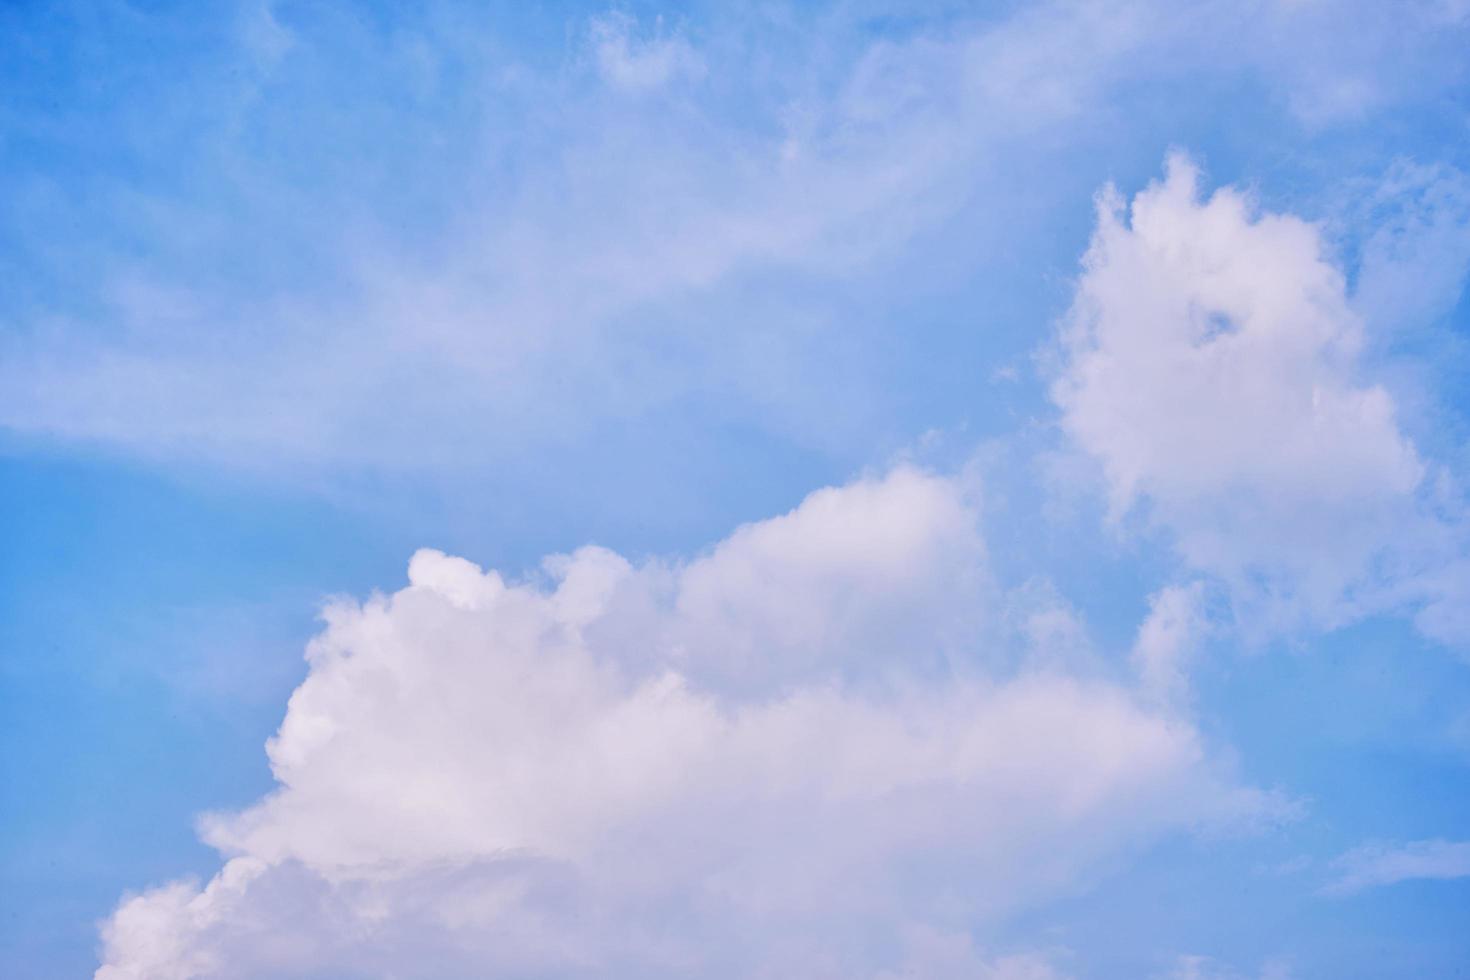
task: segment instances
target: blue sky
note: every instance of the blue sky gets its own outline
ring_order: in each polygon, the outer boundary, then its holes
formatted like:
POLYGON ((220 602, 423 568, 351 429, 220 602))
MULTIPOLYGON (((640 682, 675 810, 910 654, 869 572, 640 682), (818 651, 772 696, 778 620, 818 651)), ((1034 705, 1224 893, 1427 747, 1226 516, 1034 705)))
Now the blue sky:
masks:
POLYGON ((767 4, 20 3, 0 10, 0 723, 0 972, 12 978, 774 976, 1250 979, 1459 976, 1470 962, 1470 398, 1470 61, 1470 9, 1458 0, 767 4))

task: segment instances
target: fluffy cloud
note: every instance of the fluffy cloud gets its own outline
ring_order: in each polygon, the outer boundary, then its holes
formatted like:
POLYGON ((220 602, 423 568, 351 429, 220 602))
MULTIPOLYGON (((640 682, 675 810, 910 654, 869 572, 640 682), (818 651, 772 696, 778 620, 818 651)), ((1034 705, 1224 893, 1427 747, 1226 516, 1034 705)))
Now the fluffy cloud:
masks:
POLYGON ((1436 839, 1394 844, 1369 844, 1342 855, 1335 863, 1339 876, 1325 889, 1329 894, 1345 895, 1376 887, 1417 879, 1453 879, 1470 877, 1470 842, 1456 842, 1436 839))
MULTIPOLYGON (((209 977, 554 975, 859 976, 929 964, 924 975, 1050 977, 1045 961, 1025 956, 990 960, 972 948, 966 932, 1077 883, 1102 857, 1172 831, 1269 814, 1270 799, 1231 784, 1181 714, 1157 710, 1133 680, 1071 675, 1030 654, 1010 662, 986 652, 997 635, 976 612, 991 607, 973 483, 901 466, 885 476, 815 493, 789 514, 744 527, 691 562, 634 564, 598 547, 547 560, 541 575, 520 583, 431 550, 413 556, 407 587, 391 595, 332 605, 308 653, 309 670, 268 750, 279 787, 246 811, 208 816, 202 833, 228 860, 209 884, 175 883, 126 900, 106 926, 102 980, 209 977)), ((1176 630, 1175 598, 1163 598, 1144 639, 1176 630)))
POLYGON ((1455 563, 1459 537, 1456 500, 1431 501, 1426 465, 1400 429, 1389 392, 1362 378, 1363 324, 1348 301, 1343 277, 1326 258, 1318 228, 1290 215, 1258 212, 1246 195, 1226 187, 1202 200, 1197 167, 1178 153, 1168 159, 1166 177, 1138 194, 1127 209, 1111 190, 1100 198, 1097 228, 1062 336, 1064 365, 1052 389, 1068 437, 1101 465, 1114 518, 1138 511, 1169 532, 1188 565, 1224 579, 1256 628, 1336 625, 1363 613, 1409 602, 1422 602, 1421 626, 1444 638, 1461 639, 1452 596, 1465 585, 1455 563))

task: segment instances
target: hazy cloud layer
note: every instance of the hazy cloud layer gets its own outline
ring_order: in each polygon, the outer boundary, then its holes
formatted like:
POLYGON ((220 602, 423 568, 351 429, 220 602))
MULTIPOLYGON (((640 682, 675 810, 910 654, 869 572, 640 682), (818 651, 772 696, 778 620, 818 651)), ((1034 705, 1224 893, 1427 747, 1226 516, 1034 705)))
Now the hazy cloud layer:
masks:
MULTIPOLYGON (((20 168, 10 209, 34 235, 0 347, 0 424, 16 434, 293 475, 352 468, 441 472, 483 465, 623 419, 660 417, 709 392, 729 414, 788 439, 845 444, 865 433, 893 329, 866 336, 844 321, 840 297, 920 234, 961 217, 977 226, 962 245, 1002 260, 1030 221, 1046 227, 1075 204, 1065 170, 1131 109, 1141 82, 1170 85, 1187 74, 1259 87, 1300 126, 1325 127, 1433 94, 1463 75, 1462 19, 1436 3, 1165 3, 1152 0, 1060 0, 997 14, 946 15, 941 9, 891 38, 873 40, 867 27, 886 6, 842 5, 806 14, 778 6, 684 22, 606 13, 560 27, 566 46, 553 64, 517 57, 491 19, 455 4, 434 4, 375 29, 348 8, 243 4, 231 31, 198 40, 162 12, 131 11, 93 20, 73 11, 75 31, 129 31, 148 44, 192 51, 184 75, 118 71, 101 43, 88 50, 87 75, 117 79, 128 101, 82 101, 74 124, 107 139, 115 170, 73 187, 20 168), (770 283, 766 298, 798 282, 805 298, 748 314, 751 281, 770 283), (49 236, 81 222, 95 232, 61 264, 49 236), (833 349, 846 352, 830 391, 811 385, 834 370, 833 349), (175 167, 186 172, 174 194, 159 191, 175 167)), ((1410 242, 1391 230, 1372 246, 1364 303, 1374 307, 1427 274, 1444 284, 1463 271, 1463 245, 1439 253, 1433 269, 1402 276, 1410 242)), ((1405 214, 1415 242, 1464 237, 1437 209, 1458 192, 1447 184, 1405 214)), ((16 101, 15 125, 42 142, 53 139, 50 90, 16 101)))

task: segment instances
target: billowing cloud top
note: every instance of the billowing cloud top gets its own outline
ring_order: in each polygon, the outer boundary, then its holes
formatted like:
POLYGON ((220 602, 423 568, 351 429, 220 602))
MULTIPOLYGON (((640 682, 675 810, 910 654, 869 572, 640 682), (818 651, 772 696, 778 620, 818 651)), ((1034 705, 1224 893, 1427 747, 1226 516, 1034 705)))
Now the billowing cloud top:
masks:
MULTIPOLYGON (((1202 201, 1198 168, 1181 153, 1170 156, 1164 180, 1140 192, 1128 208, 1110 188, 1099 199, 1097 228, 1062 336, 1064 367, 1051 389, 1069 438, 1101 465, 1115 519, 1137 508, 1172 536, 1183 558, 1193 567, 1229 582, 1253 629, 1335 626, 1384 608, 1420 603, 1420 626, 1438 638, 1462 644, 1470 640, 1460 608, 1470 587, 1462 556, 1466 527, 1461 516, 1448 516, 1425 490, 1426 467, 1395 419, 1395 405, 1386 390, 1360 377, 1361 319, 1350 302, 1343 277, 1327 258, 1319 229, 1292 215, 1260 213, 1244 193, 1224 187, 1202 201)), ((1464 515, 1463 500, 1452 501, 1448 515, 1464 515)))
MULTIPOLYGON (((1244 831, 1310 812, 1285 740, 1358 747, 1332 726, 1355 710, 1415 748, 1470 745, 1466 691, 1430 653, 1470 651, 1470 537, 1463 408, 1464 331, 1470 251, 1470 161, 1461 145, 1470 19, 1463 1, 1046 0, 1032 4, 713 3, 664 17, 547 5, 236 2, 232 17, 197 18, 168 4, 12 5, 0 18, 23 42, 3 49, 5 214, 20 231, 0 241, 0 423, 7 445, 78 453, 103 476, 39 478, 35 511, 62 526, 47 480, 100 486, 132 470, 240 476, 251 520, 276 520, 271 488, 343 518, 331 535, 298 513, 276 528, 302 550, 219 547, 257 582, 295 571, 291 616, 331 589, 319 632, 246 729, 269 739, 270 791, 191 787, 199 827, 212 874, 124 895, 102 925, 100 980, 453 977, 961 978, 1052 980, 1067 973, 1241 978, 1224 950, 1149 942, 1090 938, 1124 916, 1101 888, 1080 913, 1070 900, 1139 854, 1133 886, 1206 834, 1244 831), (1290 645, 1328 648, 1353 670, 1215 655, 1290 645), (1444 668, 1385 708, 1399 665, 1378 642, 1444 668), (396 591, 368 594, 383 569, 427 541, 396 591), (1080 962, 1110 944, 1133 946, 1126 964, 1080 962)), ((1314 856, 1275 854, 1261 866, 1331 873, 1292 894, 1314 900, 1466 879, 1460 800, 1384 828, 1345 791, 1312 829, 1314 856)), ((6 612, 44 626, 3 632, 7 644, 53 650, 54 621, 94 619, 74 549, 29 562, 54 536, 25 529, 6 612)), ((0 699, 63 717, 6 663, 0 699)), ((140 620, 166 600, 136 582, 112 601, 140 620)), ((199 580, 255 616, 232 575, 199 564, 199 580)), ((1244 904, 1238 868, 1200 919, 1244 904)), ((95 880, 168 881, 157 863, 95 880)), ((233 695, 235 663, 220 655, 207 673, 233 695)), ((155 542, 114 544, 119 568, 155 542)), ((1462 762, 1405 777, 1421 788, 1462 762)))
MULTIPOLYGON (((432 550, 413 556, 408 587, 390 596, 332 605, 269 755, 279 788, 248 810, 206 818, 203 835, 230 859, 208 885, 173 884, 126 901, 109 924, 102 980, 342 974, 465 976, 553 972, 655 976, 856 975, 956 954, 947 936, 1056 892, 1116 849, 1175 830, 1261 818, 1276 811, 1269 797, 1232 785, 1185 716, 1152 696, 1164 649, 1183 628, 1178 595, 1162 600, 1139 639, 1145 679, 1072 676, 1025 657, 1003 657, 1004 638, 985 613, 996 600, 986 570, 972 481, 901 466, 883 476, 816 492, 791 513, 744 527, 691 562, 634 564, 598 547, 547 560, 543 579, 518 583, 432 550)), ((955 970, 995 969, 1001 977, 1046 975, 1034 960, 987 961, 966 945, 955 970)))

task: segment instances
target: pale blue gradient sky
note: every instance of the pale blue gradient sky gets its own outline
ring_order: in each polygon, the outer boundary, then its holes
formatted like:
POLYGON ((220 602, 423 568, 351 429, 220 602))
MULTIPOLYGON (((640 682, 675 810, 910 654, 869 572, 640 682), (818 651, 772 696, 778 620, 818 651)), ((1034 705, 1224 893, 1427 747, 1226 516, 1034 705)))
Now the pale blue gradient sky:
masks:
MULTIPOLYGON (((1470 647, 1415 628, 1412 595, 1262 631, 1240 621, 1228 576, 1183 557, 1159 502, 1110 522, 1105 482, 1073 442, 1049 389, 1059 370, 1057 338, 1097 223, 1094 199, 1111 182, 1126 201, 1163 177, 1166 155, 1182 149, 1202 168, 1202 191, 1229 186, 1314 226, 1364 332, 1352 383, 1382 386, 1435 485, 1385 541, 1435 537, 1444 580, 1470 582, 1464 545, 1470 309, 1470 10, 1452 1, 856 3, 728 5, 167 3, 7 4, 0 24, 0 725, 0 972, 17 979, 80 976, 98 965, 98 927, 124 895, 220 867, 194 830, 200 812, 245 808, 273 786, 261 746, 280 723, 325 597, 398 591, 414 549, 432 547, 517 576, 590 541, 637 560, 698 555, 742 524, 790 511, 810 492, 912 460, 939 473, 980 472, 988 569, 1010 617, 1036 605, 1068 609, 1100 660, 1121 664, 1155 593, 1174 582, 1202 581, 1210 625, 1191 670, 1193 724, 1240 781, 1288 800, 1291 815, 1267 826, 1132 841, 1038 900, 973 923, 977 949, 1046 957, 1061 977, 1458 977, 1470 962, 1470 877, 1419 878, 1338 894, 1360 849, 1470 840, 1470 647)), ((1384 570, 1387 593, 1412 576, 1384 570)))

